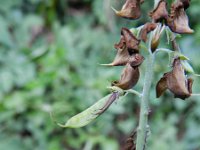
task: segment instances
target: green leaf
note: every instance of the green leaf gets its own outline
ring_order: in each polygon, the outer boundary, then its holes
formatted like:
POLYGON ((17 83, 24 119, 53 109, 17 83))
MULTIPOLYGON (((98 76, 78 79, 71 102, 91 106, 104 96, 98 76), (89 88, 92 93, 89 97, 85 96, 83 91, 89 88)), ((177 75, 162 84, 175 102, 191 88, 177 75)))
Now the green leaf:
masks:
POLYGON ((58 123, 59 126, 64 127, 73 128, 77 128, 85 126, 91 122, 99 116, 99 114, 97 114, 98 110, 99 110, 104 106, 111 95, 112 94, 110 94, 106 96, 101 99, 84 111, 74 116, 67 121, 65 125, 60 124, 58 123))

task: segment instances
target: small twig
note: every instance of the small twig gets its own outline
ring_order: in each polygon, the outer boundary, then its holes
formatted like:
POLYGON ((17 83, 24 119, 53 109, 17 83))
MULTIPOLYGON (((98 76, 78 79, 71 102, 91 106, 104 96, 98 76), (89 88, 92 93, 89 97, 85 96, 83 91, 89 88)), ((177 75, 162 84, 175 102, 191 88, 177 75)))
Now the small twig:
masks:
POLYGON ((142 97, 142 94, 137 91, 136 91, 132 89, 128 90, 125 90, 125 92, 126 92, 137 95, 138 97, 142 97))

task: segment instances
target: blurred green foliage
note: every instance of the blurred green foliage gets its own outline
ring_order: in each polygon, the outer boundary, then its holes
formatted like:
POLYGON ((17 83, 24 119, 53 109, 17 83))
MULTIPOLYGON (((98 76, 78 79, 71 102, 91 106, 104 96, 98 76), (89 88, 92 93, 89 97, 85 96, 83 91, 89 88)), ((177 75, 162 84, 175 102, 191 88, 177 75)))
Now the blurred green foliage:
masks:
MULTIPOLYGON (((119 10, 121 2, 114 0, 5 0, 0 0, 0 125, 0 150, 59 150, 63 149, 68 150, 118 150, 123 146, 126 138, 137 125, 139 112, 139 99, 131 95, 114 105, 104 114, 93 123, 86 127, 79 129, 65 129, 58 127, 48 115, 51 110, 58 122, 64 122, 73 115, 83 110, 95 102, 110 92, 106 88, 113 79, 118 79, 122 68, 108 68, 100 66, 97 64, 111 62, 115 53, 113 46, 120 38, 120 29, 122 26, 131 27, 138 26, 150 19, 145 14, 139 21, 133 22, 116 17, 110 8, 112 5, 119 10)), ((168 92, 158 101, 155 97, 155 85, 164 72, 170 70, 167 54, 159 54, 156 61, 155 70, 155 78, 151 93, 151 110, 150 119, 151 135, 148 146, 148 150, 167 150, 171 149, 180 150, 200 150, 200 97, 192 97, 186 101, 182 101, 178 99, 174 100, 173 96, 168 92)), ((197 73, 200 73, 200 55, 199 51, 200 41, 199 11, 200 1, 193 0, 190 8, 188 12, 192 28, 196 30, 194 35, 185 35, 179 40, 183 53, 191 59, 191 63, 197 73)), ((135 89, 141 92, 143 80, 145 62, 141 69, 141 79, 135 89)), ((151 8, 153 2, 147 0, 143 6, 143 12, 146 14, 151 8)), ((199 78, 195 77, 194 89, 194 93, 200 93, 199 78)), ((166 40, 162 40, 162 44, 166 46, 166 40)))

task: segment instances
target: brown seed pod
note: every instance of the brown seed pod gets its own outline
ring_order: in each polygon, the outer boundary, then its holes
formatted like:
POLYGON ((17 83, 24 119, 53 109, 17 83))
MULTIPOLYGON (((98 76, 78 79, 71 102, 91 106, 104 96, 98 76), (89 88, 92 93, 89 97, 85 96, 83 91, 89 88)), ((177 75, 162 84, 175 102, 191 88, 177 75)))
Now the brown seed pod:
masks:
POLYGON ((167 2, 165 0, 161 0, 158 4, 156 8, 152 11, 151 11, 149 15, 152 19, 154 22, 161 22, 163 20, 167 20, 168 16, 167 6, 167 2))
POLYGON ((142 41, 146 42, 147 40, 147 34, 155 29, 157 25, 156 23, 146 23, 142 29, 141 29, 140 33, 140 37, 142 41))
POLYGON ((116 86, 124 90, 126 90, 130 89, 137 84, 137 83, 139 79, 140 74, 139 72, 139 68, 137 67, 135 68, 131 67, 131 66, 128 62, 128 65, 127 63, 121 75, 121 77, 119 81, 116 81, 112 82, 112 86, 116 86))
MULTIPOLYGON (((104 64, 102 65, 111 66, 121 66, 125 65, 129 62, 130 58, 132 62, 133 59, 142 59, 140 60, 142 63, 143 59, 144 58, 137 58, 141 56, 135 55, 137 56, 133 56, 138 53, 139 53, 139 48, 140 40, 139 40, 132 34, 130 30, 126 28, 122 28, 121 33, 121 37, 120 42, 114 45, 114 46, 117 50, 117 54, 113 62, 109 64, 104 64)), ((134 62, 131 64, 137 63, 141 63, 139 62, 134 62)), ((136 61, 140 61, 138 60, 133 60, 136 61)))
POLYGON ((127 137, 126 143, 123 149, 121 150, 136 150, 136 142, 137 134, 137 130, 135 129, 128 138, 127 137))
POLYGON ((177 2, 172 4, 171 8, 171 12, 170 15, 167 20, 167 24, 172 31, 176 33, 183 34, 183 33, 187 33, 187 34, 195 32, 189 27, 189 20, 187 15, 185 11, 185 8, 189 7, 188 6, 186 2, 184 6, 184 3, 182 1, 178 0, 177 2))
POLYGON ((190 3, 190 1, 192 0, 181 0, 181 1, 183 4, 185 11, 188 7, 189 9, 190 3))
POLYGON ((174 92, 174 96, 177 98, 183 99, 183 100, 189 97, 191 97, 190 96, 192 92, 192 88, 193 80, 191 79, 187 79, 184 73, 184 70, 181 64, 181 62, 179 58, 176 58, 174 61, 173 65, 173 69, 172 71, 165 74, 164 75, 161 79, 157 84, 156 89, 157 94, 157 98, 161 96, 165 90, 169 89, 173 94, 174 92))
POLYGON ((121 34, 124 38, 126 46, 130 54, 131 53, 139 53, 139 48, 140 40, 136 38, 130 30, 126 28, 122 28, 121 33, 121 34))
POLYGON ((117 15, 124 18, 133 20, 136 19, 140 18, 141 14, 140 4, 143 3, 143 0, 126 0, 126 1, 121 10, 120 11, 114 10, 117 15))
POLYGON ((129 61, 128 63, 132 66, 130 67, 136 68, 134 67, 139 67, 143 62, 144 61, 144 57, 140 54, 132 54, 134 55, 130 56, 129 61))
POLYGON ((127 64, 130 58, 129 52, 128 51, 126 47, 122 48, 124 49, 118 49, 117 51, 117 55, 115 57, 114 61, 112 63, 108 64, 105 65, 110 66, 123 66, 127 64))

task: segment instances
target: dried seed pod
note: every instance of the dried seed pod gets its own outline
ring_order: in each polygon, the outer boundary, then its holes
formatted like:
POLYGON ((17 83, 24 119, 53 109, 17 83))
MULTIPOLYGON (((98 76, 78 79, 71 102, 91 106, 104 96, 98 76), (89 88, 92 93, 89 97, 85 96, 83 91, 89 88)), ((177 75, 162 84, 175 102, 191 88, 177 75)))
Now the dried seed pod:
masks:
POLYGON ((156 97, 158 98, 166 91, 168 87, 167 86, 167 75, 166 77, 167 74, 168 73, 164 74, 162 78, 158 81, 156 88, 156 97))
POLYGON ((146 42, 147 40, 147 34, 155 29, 157 25, 156 23, 146 23, 142 29, 141 29, 140 33, 140 37, 142 41, 146 42))
POLYGON ((124 90, 126 90, 130 89, 137 84, 137 83, 139 79, 140 74, 139 72, 139 68, 137 67, 135 68, 131 67, 131 66, 128 62, 128 65, 127 63, 121 75, 121 77, 119 81, 116 81, 112 82, 112 86, 116 86, 124 90))
POLYGON ((162 24, 158 24, 156 27, 156 28, 153 32, 151 44, 151 49, 153 53, 157 48, 159 45, 160 41, 160 37, 164 29, 164 26, 162 24))
POLYGON ((136 140, 137 136, 136 138, 137 134, 137 130, 135 128, 134 130, 131 134, 130 137, 127 138, 126 143, 123 149, 124 150, 136 150, 136 140))
POLYGON ((190 5, 190 1, 192 0, 181 0, 182 4, 183 3, 185 11, 190 5))
POLYGON ((187 79, 185 75, 184 70, 181 64, 181 62, 179 58, 176 58, 174 61, 173 65, 173 69, 172 71, 165 74, 164 75, 159 82, 158 82, 156 87, 157 97, 160 97, 165 90, 168 89, 173 93, 176 98, 184 99, 183 100, 189 97, 191 97, 190 96, 192 92, 192 88, 193 80, 191 79, 187 79))
POLYGON ((132 54, 134 55, 130 56, 128 64, 129 62, 130 64, 133 68, 138 67, 143 63, 144 59, 144 57, 140 54, 132 54))
POLYGON ((120 42, 114 45, 115 48, 118 49, 123 49, 124 48, 126 44, 125 39, 123 35, 121 35, 120 42))
POLYGON ((136 19, 140 18, 141 14, 141 12, 140 5, 142 1, 143 3, 143 0, 126 0, 126 1, 121 10, 120 11, 114 10, 117 15, 124 18, 129 19, 136 19))
MULTIPOLYGON (((134 54, 139 53, 139 48, 140 40, 139 40, 132 34, 130 30, 126 28, 122 28, 121 33, 121 37, 120 42, 114 45, 114 46, 117 50, 117 54, 113 62, 109 64, 104 64, 102 65, 111 66, 119 66, 126 65, 129 61, 130 57, 133 57, 134 54)), ((133 59, 135 58, 131 58, 133 59)))
POLYGON ((127 49, 128 49, 129 53, 139 53, 139 48, 140 40, 137 39, 130 30, 126 28, 122 28, 121 33, 123 35, 127 49))
POLYGON ((187 15, 185 11, 185 7, 186 8, 188 7, 186 3, 184 6, 184 3, 179 0, 177 2, 172 4, 171 9, 170 17, 167 20, 167 24, 172 31, 176 33, 183 34, 183 33, 187 33, 187 34, 195 32, 189 27, 189 20, 187 15))
POLYGON ((128 51, 126 47, 123 49, 118 49, 117 51, 117 55, 115 57, 114 61, 111 63, 106 65, 109 66, 122 66, 127 64, 130 58, 129 52, 128 51))
POLYGON ((156 8, 151 12, 149 13, 151 14, 149 14, 153 21, 156 22, 161 22, 163 20, 167 20, 168 16, 167 6, 167 2, 165 0, 161 0, 158 4, 156 8))

